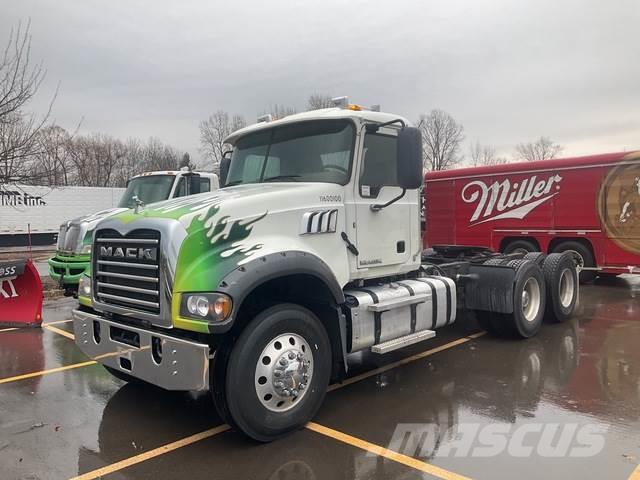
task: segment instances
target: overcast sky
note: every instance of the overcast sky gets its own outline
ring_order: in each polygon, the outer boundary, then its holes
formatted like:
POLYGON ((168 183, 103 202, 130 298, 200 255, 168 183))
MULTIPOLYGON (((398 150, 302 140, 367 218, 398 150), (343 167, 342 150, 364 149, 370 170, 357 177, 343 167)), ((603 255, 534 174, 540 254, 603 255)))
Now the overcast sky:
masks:
POLYGON ((354 103, 381 104, 383 110, 413 118, 436 107, 447 111, 464 126, 467 142, 476 140, 495 146, 501 153, 511 154, 514 144, 545 135, 565 146, 564 156, 640 148, 640 3, 636 0, 571 0, 365 1, 159 1, 6 1, 0 3, 0 38, 7 39, 11 26, 31 18, 34 58, 43 61, 48 72, 45 86, 32 109, 42 111, 58 81, 61 89, 53 111, 56 122, 72 131, 83 116, 82 132, 99 131, 123 138, 156 136, 199 159, 199 122, 218 108, 243 115, 251 122, 272 104, 304 107, 308 94, 348 95, 354 103))

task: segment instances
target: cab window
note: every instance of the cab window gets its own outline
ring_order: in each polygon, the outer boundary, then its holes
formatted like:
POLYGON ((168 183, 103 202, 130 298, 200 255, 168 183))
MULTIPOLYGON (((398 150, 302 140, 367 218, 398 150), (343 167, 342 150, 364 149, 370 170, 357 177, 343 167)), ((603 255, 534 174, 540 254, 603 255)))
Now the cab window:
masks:
POLYGON ((397 175, 397 136, 375 133, 373 134, 367 134, 364 141, 363 164, 359 183, 360 193, 362 197, 373 198, 377 197, 382 186, 398 186, 397 175))
POLYGON ((183 175, 180 179, 175 192, 174 197, 174 198, 181 197, 187 195, 186 188, 186 183, 185 178, 183 175))

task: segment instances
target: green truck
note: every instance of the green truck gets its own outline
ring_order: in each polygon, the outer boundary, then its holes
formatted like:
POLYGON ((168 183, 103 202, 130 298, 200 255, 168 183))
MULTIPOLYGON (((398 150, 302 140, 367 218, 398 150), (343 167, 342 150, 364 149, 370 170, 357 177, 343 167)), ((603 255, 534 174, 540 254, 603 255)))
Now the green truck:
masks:
POLYGON ((76 296, 80 279, 90 265, 91 251, 94 231, 97 224, 103 219, 139 205, 146 205, 165 200, 200 193, 209 192, 219 188, 218 176, 213 173, 196 172, 186 169, 177 171, 158 171, 146 172, 133 177, 128 181, 126 190, 117 207, 100 211, 94 214, 86 215, 64 222, 60 227, 55 256, 48 260, 50 277, 63 288, 67 296, 76 296))

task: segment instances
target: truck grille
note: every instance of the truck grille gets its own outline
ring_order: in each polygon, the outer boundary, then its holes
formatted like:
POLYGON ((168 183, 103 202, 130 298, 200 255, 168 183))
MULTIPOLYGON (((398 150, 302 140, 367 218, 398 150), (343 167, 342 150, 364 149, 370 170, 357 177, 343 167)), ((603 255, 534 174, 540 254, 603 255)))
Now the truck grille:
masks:
POLYGON ((93 252, 94 286, 95 295, 100 302, 128 309, 153 314, 160 314, 160 233, 154 230, 135 230, 124 236, 114 230, 104 229, 96 232, 93 252))
POLYGON ((61 246, 61 250, 69 252, 75 252, 78 248, 80 241, 81 227, 78 225, 72 225, 74 224, 68 226, 65 232, 61 246))

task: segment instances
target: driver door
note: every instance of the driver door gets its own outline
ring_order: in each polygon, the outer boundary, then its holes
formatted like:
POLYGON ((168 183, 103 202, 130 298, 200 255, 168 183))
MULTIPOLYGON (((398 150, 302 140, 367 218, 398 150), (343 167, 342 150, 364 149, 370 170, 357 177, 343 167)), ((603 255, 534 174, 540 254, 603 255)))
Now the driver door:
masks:
POLYGON ((377 211, 371 209, 371 205, 384 204, 397 197, 403 192, 397 184, 397 140, 396 129, 384 128, 374 133, 365 132, 361 166, 355 194, 354 193, 357 227, 358 269, 377 269, 387 266, 404 263, 409 260, 411 248, 412 209, 411 195, 407 195, 389 206, 377 211))

